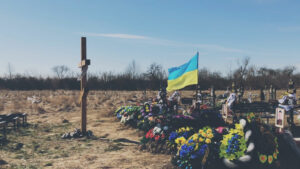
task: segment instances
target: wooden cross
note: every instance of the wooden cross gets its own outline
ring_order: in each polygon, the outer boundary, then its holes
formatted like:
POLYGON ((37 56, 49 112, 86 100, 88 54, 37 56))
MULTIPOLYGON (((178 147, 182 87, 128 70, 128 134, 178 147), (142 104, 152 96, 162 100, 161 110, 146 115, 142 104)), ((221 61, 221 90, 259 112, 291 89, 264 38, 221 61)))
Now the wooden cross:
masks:
POLYGON ((86 59, 86 37, 81 37, 81 63, 80 61, 79 66, 81 69, 81 89, 80 96, 79 100, 81 104, 81 130, 84 135, 86 134, 86 128, 87 120, 86 115, 87 97, 88 92, 87 85, 87 73, 88 65, 90 65, 90 60, 86 59))

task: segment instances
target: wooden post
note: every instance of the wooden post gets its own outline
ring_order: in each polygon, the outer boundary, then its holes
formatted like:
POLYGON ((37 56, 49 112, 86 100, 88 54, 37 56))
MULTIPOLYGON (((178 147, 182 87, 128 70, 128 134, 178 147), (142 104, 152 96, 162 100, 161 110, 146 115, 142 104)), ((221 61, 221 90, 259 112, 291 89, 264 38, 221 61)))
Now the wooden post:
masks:
POLYGON ((269 94, 269 102, 274 100, 273 95, 273 89, 272 85, 270 85, 269 94))
POLYGON ((87 83, 87 73, 88 65, 90 65, 90 60, 87 60, 86 57, 86 37, 81 37, 81 63, 80 61, 79 66, 81 69, 81 88, 80 97, 79 99, 81 103, 81 130, 84 136, 85 135, 86 135, 87 116, 87 107, 86 109, 87 103, 87 99, 88 90, 86 85, 87 83))
POLYGON ((216 97, 215 93, 214 86, 211 86, 211 99, 213 107, 214 109, 215 107, 215 103, 216 97))
POLYGON ((275 87, 274 90, 273 94, 274 96, 273 95, 274 100, 277 100, 277 95, 276 97, 277 89, 275 87))

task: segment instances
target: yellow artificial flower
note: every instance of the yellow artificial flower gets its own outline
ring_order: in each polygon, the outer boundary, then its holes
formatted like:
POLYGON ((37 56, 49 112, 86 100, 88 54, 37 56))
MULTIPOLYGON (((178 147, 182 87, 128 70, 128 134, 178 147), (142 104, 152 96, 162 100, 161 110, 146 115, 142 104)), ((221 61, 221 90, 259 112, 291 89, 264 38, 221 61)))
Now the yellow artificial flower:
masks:
POLYGON ((240 130, 236 129, 232 129, 232 133, 236 134, 239 133, 240 130))
POLYGON ((190 140, 190 138, 195 142, 196 142, 198 138, 198 134, 194 134, 187 140, 190 140))
POLYGON ((209 128, 207 131, 208 135, 210 133, 212 133, 212 129, 209 128))
POLYGON ((190 129, 189 127, 186 127, 186 130, 187 132, 191 130, 190 129))
POLYGON ((239 130, 243 130, 240 124, 235 124, 235 128, 239 130))
POLYGON ((199 142, 203 142, 204 140, 201 136, 199 139, 199 142))
POLYGON ((205 133, 202 134, 203 137, 207 137, 207 134, 205 133))
POLYGON ((230 132, 230 133, 224 136, 224 138, 228 140, 229 139, 232 137, 232 132, 230 132))
POLYGON ((181 145, 186 143, 186 139, 184 137, 180 137, 176 139, 175 142, 176 144, 180 146, 181 145))
POLYGON ((199 146, 198 142, 195 146, 195 150, 198 150, 199 146))
POLYGON ((213 138, 213 134, 211 132, 209 135, 208 133, 208 138, 211 138, 209 139, 213 138))
POLYGON ((211 143, 211 139, 207 139, 204 141, 208 144, 211 143))
POLYGON ((200 134, 203 134, 204 132, 201 128, 199 131, 200 134))

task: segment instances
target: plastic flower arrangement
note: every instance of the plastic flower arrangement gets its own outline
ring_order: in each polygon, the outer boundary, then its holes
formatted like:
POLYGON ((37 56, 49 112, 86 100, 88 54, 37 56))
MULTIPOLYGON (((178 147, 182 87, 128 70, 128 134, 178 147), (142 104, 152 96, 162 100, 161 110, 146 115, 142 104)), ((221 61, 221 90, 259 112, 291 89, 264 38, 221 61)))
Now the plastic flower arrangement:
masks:
POLYGON ((254 113, 252 111, 251 113, 247 113, 246 117, 248 122, 250 123, 250 122, 254 121, 256 117, 254 113))
POLYGON ((198 166, 200 165, 204 165, 209 152, 209 146, 212 142, 212 140, 214 136, 213 130, 209 127, 205 127, 205 128, 199 130, 199 132, 194 134, 186 140, 184 137, 177 138, 175 141, 180 147, 177 154, 178 155, 178 159, 176 162, 177 165, 182 168, 191 168, 196 165, 198 166))
POLYGON ((259 161, 263 164, 272 164, 274 160, 277 160, 279 152, 278 149, 278 144, 276 136, 274 140, 274 141, 276 145, 274 152, 273 152, 269 154, 265 154, 258 152, 259 161))
POLYGON ((141 107, 139 106, 121 106, 120 108, 115 111, 115 113, 118 117, 119 114, 120 116, 125 115, 131 115, 131 114, 139 112, 141 109, 141 107))
POLYGON ((147 101, 142 107, 140 111, 141 111, 141 114, 139 118, 138 119, 144 118, 150 115, 151 117, 152 113, 151 114, 152 110, 152 107, 147 101))
POLYGON ((176 146, 177 145, 182 142, 183 139, 188 139, 186 138, 190 137, 193 132, 193 128, 191 127, 182 127, 177 130, 170 133, 169 138, 167 142, 168 147, 169 147, 174 150, 177 151, 176 146))
POLYGON ((124 110, 126 106, 122 106, 120 107, 115 111, 115 115, 116 115, 118 119, 121 119, 122 115, 124 112, 124 110))
POLYGON ((154 141, 158 142, 159 141, 163 141, 165 139, 165 135, 163 130, 162 129, 158 127, 154 127, 154 128, 149 130, 146 134, 145 138, 149 141, 151 140, 154 141))
POLYGON ((138 117, 140 116, 142 107, 140 106, 122 106, 115 111, 115 115, 116 115, 118 119, 121 119, 121 123, 123 123, 128 124, 130 121, 130 124, 135 126, 138 120, 139 120, 138 117))
POLYGON ((229 133, 223 136, 223 140, 221 141, 220 150, 219 156, 222 158, 225 158, 232 161, 233 160, 235 160, 241 157, 245 154, 245 152, 247 149, 245 137, 245 133, 244 135, 243 129, 240 124, 235 124, 235 129, 230 129, 229 133))
POLYGON ((137 126, 139 129, 145 131, 145 132, 148 131, 156 125, 155 122, 151 121, 148 120, 148 119, 145 119, 138 121, 137 126))

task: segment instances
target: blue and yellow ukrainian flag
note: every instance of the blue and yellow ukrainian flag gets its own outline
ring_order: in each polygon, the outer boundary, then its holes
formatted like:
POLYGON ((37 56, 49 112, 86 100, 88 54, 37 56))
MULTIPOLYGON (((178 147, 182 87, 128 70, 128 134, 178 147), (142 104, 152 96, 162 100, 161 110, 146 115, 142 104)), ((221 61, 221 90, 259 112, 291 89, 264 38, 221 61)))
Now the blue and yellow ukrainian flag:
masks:
POLYGON ((181 89, 189 85, 198 84, 198 58, 199 54, 197 53, 190 61, 178 67, 175 67, 168 69, 169 74, 168 79, 168 84, 167 91, 171 91, 181 89))

